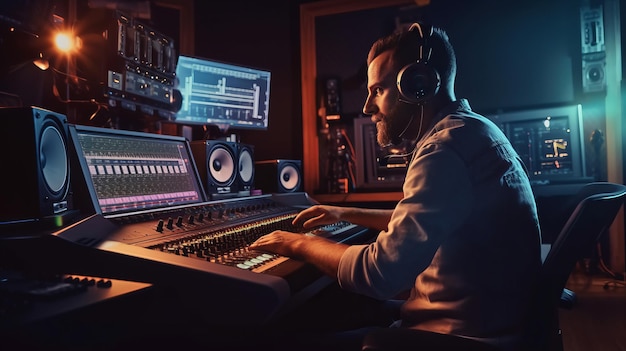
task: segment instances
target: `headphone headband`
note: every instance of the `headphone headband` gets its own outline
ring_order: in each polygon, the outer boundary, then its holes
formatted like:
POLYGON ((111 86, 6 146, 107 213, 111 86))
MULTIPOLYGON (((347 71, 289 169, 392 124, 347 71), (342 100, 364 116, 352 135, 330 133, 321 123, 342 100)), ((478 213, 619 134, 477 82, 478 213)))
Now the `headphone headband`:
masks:
POLYGON ((409 32, 416 31, 419 35, 420 41, 418 54, 419 54, 417 61, 418 62, 424 61, 424 63, 427 63, 432 53, 432 48, 428 44, 429 40, 432 36, 434 31, 434 27, 416 22, 409 27, 409 32), (425 49, 427 51, 426 56, 424 53, 425 49))

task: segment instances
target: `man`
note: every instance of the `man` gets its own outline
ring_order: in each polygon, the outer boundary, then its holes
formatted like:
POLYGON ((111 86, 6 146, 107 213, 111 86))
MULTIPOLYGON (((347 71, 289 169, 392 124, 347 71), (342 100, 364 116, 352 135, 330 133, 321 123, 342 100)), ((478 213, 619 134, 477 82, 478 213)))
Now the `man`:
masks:
POLYGON ((376 124, 379 145, 389 145, 405 140, 417 141, 403 186, 403 197, 392 211, 318 205, 304 210, 294 219, 294 224, 309 228, 342 220, 380 230, 377 240, 369 245, 344 245, 322 238, 276 230, 258 239, 250 248, 273 252, 309 262, 337 280, 342 289, 381 300, 393 298, 406 291, 410 292, 400 308, 400 320, 394 324, 404 327, 475 339, 506 349, 512 349, 519 340, 523 321, 540 263, 540 232, 534 199, 524 165, 502 132, 487 119, 473 112, 466 100, 455 98, 456 57, 447 35, 443 30, 416 23, 410 27, 374 42, 368 56, 368 95, 363 110, 376 124))

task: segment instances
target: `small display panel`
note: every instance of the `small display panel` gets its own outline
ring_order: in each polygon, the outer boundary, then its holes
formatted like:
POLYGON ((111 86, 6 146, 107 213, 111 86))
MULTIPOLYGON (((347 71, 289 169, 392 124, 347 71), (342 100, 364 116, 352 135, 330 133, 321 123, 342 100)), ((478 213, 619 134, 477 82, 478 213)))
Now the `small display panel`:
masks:
POLYGON ((271 74, 269 71, 181 55, 180 54, 176 68, 178 88, 182 96, 182 105, 175 118, 175 123, 188 124, 217 125, 221 130, 236 129, 253 129, 266 130, 268 126, 270 83, 271 74))
POLYGON ((124 213, 201 202, 205 201, 204 194, 187 140, 181 137, 81 126, 69 126, 72 139, 96 212, 104 214, 124 213))
POLYGON ((582 133, 582 105, 567 105, 562 106, 506 112, 487 116, 502 129, 527 167, 531 181, 535 185, 541 185, 559 183, 574 183, 587 180, 585 169, 585 157, 582 133))
POLYGON ((549 116, 545 118, 537 120, 512 122, 508 124, 508 129, 509 139, 530 171, 532 176, 553 175, 565 175, 574 173, 574 166, 572 158, 571 128, 570 130, 567 116, 549 116))

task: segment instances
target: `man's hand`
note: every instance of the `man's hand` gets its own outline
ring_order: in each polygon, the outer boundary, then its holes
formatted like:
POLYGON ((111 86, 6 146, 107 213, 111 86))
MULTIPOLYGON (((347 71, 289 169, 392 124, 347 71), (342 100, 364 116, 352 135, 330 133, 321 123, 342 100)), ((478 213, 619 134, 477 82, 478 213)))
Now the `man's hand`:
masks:
POLYGON ((301 226, 305 229, 313 228, 319 226, 336 223, 342 219, 343 209, 342 207, 323 205, 315 205, 301 211, 293 220, 292 224, 296 226, 301 226))
POLYGON ((272 252, 281 255, 297 259, 313 264, 326 274, 334 278, 336 277, 340 260, 342 255, 348 247, 347 245, 335 242, 324 238, 302 234, 298 234, 285 231, 275 231, 261 237, 251 244, 249 248, 256 250, 272 252))
POLYGON ((305 229, 331 224, 341 221, 345 221, 366 227, 379 230, 386 230, 392 214, 393 210, 387 209, 368 209, 352 207, 321 205, 315 205, 301 211, 291 223, 296 226, 301 226, 305 229))
POLYGON ((303 242, 304 236, 303 234, 299 234, 278 230, 263 236, 250 245, 250 249, 272 252, 284 256, 297 258, 296 247, 303 242))

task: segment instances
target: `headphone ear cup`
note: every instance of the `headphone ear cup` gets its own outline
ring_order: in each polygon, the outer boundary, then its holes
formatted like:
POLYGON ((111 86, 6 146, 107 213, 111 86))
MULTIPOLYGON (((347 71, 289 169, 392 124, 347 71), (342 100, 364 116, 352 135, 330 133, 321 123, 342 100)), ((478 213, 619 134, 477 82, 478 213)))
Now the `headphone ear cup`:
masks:
POLYGON ((407 65, 399 71, 397 79, 397 86, 403 101, 415 104, 421 104, 437 93, 440 87, 441 81, 439 73, 435 70, 429 67, 424 63, 420 62, 416 62, 407 65))

